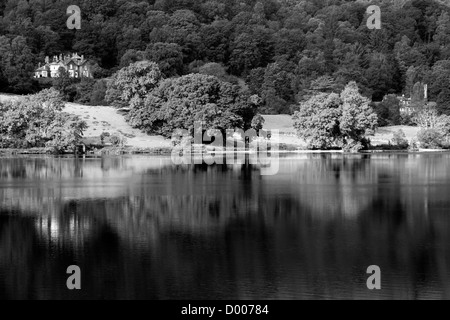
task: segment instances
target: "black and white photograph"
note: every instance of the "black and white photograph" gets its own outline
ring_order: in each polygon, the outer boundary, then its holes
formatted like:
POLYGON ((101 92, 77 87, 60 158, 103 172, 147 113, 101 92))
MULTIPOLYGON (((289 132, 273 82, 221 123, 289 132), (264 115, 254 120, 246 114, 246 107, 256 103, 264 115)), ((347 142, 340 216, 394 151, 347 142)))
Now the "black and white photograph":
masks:
POLYGON ((176 303, 165 307, 166 317, 199 319, 241 316, 288 318, 275 303, 311 300, 450 300, 450 0, 0 0, 0 300, 139 300, 176 303))

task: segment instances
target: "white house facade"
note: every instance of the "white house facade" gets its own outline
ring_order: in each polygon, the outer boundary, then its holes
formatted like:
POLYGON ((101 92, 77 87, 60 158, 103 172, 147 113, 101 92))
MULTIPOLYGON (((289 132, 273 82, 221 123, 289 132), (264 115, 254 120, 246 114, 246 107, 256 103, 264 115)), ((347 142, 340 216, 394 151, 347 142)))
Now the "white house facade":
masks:
POLYGON ((54 78, 59 77, 59 71, 61 67, 66 70, 71 78, 93 78, 92 74, 91 65, 88 60, 85 59, 84 56, 79 56, 77 53, 69 55, 71 54, 65 56, 61 55, 57 56, 53 56, 52 60, 47 56, 45 59, 45 64, 43 65, 39 64, 38 68, 35 71, 34 78, 54 78))

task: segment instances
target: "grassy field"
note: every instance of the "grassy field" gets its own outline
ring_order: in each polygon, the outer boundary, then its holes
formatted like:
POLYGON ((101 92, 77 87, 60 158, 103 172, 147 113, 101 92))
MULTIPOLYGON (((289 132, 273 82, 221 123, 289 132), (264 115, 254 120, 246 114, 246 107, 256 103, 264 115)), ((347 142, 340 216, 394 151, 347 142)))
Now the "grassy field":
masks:
MULTIPOLYGON (((287 115, 267 115, 262 117, 264 117, 266 121, 264 127, 267 129, 279 129, 282 138, 282 142, 292 144, 297 144, 303 146, 306 144, 303 140, 297 138, 295 132, 291 116, 287 115)), ((391 126, 389 127, 383 127, 378 129, 375 135, 368 137, 372 140, 372 145, 376 146, 380 145, 389 144, 389 142, 393 137, 394 132, 399 130, 403 130, 409 142, 410 141, 417 136, 419 129, 418 127, 406 126, 391 126)))
POLYGON ((129 146, 139 148, 167 148, 171 146, 170 140, 166 139, 162 136, 148 135, 138 130, 131 127, 125 120, 124 116, 116 111, 118 110, 112 107, 92 106, 88 106, 71 103, 67 103, 64 111, 73 114, 77 115, 88 124, 88 128, 85 132, 84 136, 89 139, 98 138, 103 132, 107 132, 111 134, 117 134, 126 138, 126 144, 129 146))
POLYGON ((378 129, 378 130, 374 136, 370 137, 372 144, 372 145, 376 146, 379 145, 388 144, 391 139, 393 138, 393 134, 399 130, 402 129, 406 136, 406 140, 410 141, 417 136, 417 132, 418 133, 420 129, 418 127, 406 126, 391 126, 389 127, 383 127, 378 129))
POLYGON ((0 94, 0 102, 5 102, 13 100, 17 100, 20 99, 20 96, 8 94, 1 93, 3 94, 0 94))
POLYGON ((271 130, 275 129, 279 130, 280 136, 280 142, 289 145, 296 146, 302 149, 305 149, 307 145, 306 141, 297 137, 295 128, 294 130, 292 117, 289 115, 264 115, 265 122, 264 129, 271 130))
MULTIPOLYGON (((85 138, 91 141, 99 141, 99 137, 103 132, 107 132, 111 134, 118 134, 126 138, 126 144, 131 147, 140 148, 171 148, 170 140, 161 136, 149 135, 131 127, 125 120, 124 116, 117 112, 116 108, 100 106, 88 106, 71 103, 67 103, 64 111, 78 116, 87 122, 88 128, 85 132, 85 138)), ((288 115, 264 115, 265 122, 264 128, 268 130, 272 130, 276 129, 280 130, 280 137, 281 143, 298 147, 302 149, 306 147, 306 142, 298 138, 294 129, 292 117, 288 115)), ((399 126, 387 127, 380 128, 374 136, 370 137, 373 145, 377 145, 388 144, 392 138, 395 131, 402 129, 405 133, 408 140, 410 140, 416 136, 419 129, 417 127, 399 126)), ((16 99, 20 99, 20 96, 0 94, 0 102, 16 99)))

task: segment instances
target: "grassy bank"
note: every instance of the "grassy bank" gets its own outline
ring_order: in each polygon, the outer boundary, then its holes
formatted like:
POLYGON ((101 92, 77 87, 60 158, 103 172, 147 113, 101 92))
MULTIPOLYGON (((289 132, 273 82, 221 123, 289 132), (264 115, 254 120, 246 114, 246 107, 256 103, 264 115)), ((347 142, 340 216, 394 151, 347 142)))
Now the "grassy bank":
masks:
POLYGON ((95 155, 103 156, 114 155, 123 155, 140 154, 145 155, 143 154, 150 155, 170 155, 173 149, 169 148, 148 148, 128 147, 105 147, 107 148, 100 149, 92 153, 95 155))
MULTIPOLYGON (((307 147, 307 142, 297 137, 292 117, 288 115, 266 115, 262 117, 266 120, 264 127, 265 129, 272 130, 276 129, 280 130, 280 139, 282 143, 288 144, 303 149, 307 147)), ((373 135, 368 137, 371 141, 372 146, 376 148, 379 147, 389 145, 395 132, 401 130, 405 133, 407 141, 410 141, 416 137, 420 129, 421 128, 410 126, 391 126, 387 127, 378 128, 377 132, 373 135)))
POLYGON ((20 149, 13 149, 7 148, 9 149, 0 149, 0 156, 17 155, 35 155, 56 154, 55 150, 52 148, 40 148, 20 149))

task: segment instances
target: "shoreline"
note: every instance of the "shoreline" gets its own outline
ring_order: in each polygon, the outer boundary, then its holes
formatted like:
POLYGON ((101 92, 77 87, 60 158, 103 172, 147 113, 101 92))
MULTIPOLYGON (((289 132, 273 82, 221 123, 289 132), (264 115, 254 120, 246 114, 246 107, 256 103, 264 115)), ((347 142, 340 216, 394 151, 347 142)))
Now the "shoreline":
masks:
POLYGON ((168 148, 148 148, 126 147, 111 147, 102 149, 90 151, 84 153, 66 152, 57 152, 52 148, 32 148, 28 149, 14 148, 0 149, 0 156, 9 155, 51 155, 55 156, 74 155, 102 156, 111 155, 134 154, 162 155, 167 154, 171 154, 172 149, 168 148))
MULTIPOLYGON (((53 148, 36 148, 24 149, 14 148, 0 149, 0 157, 4 156, 25 155, 38 155, 61 156, 73 155, 76 156, 97 156, 101 157, 106 156, 135 155, 162 156, 171 156, 173 149, 171 148, 148 148, 126 147, 110 147, 83 153, 75 153, 71 152, 59 153, 55 152, 53 148)), ((298 148, 298 150, 280 150, 272 152, 278 154, 334 154, 351 155, 390 154, 406 154, 445 153, 450 152, 450 150, 444 149, 422 149, 411 151, 413 150, 365 150, 354 153, 341 150, 307 150, 298 148)), ((220 150, 218 151, 206 150, 202 153, 192 153, 192 156, 198 156, 202 154, 211 154, 224 155, 232 153, 237 154, 253 154, 254 152, 250 150, 244 151, 245 150, 226 151, 220 150)))

